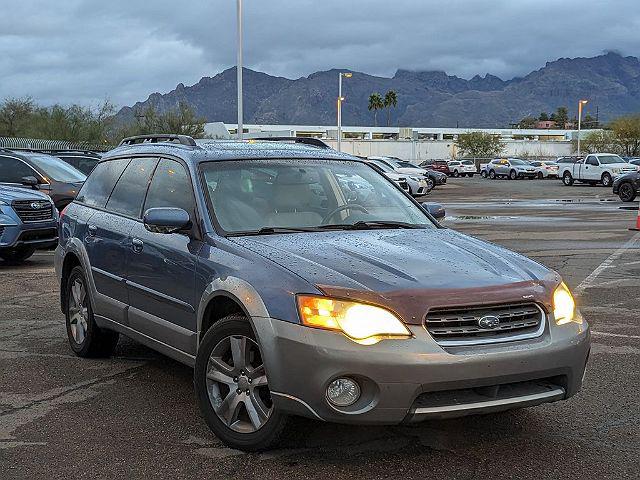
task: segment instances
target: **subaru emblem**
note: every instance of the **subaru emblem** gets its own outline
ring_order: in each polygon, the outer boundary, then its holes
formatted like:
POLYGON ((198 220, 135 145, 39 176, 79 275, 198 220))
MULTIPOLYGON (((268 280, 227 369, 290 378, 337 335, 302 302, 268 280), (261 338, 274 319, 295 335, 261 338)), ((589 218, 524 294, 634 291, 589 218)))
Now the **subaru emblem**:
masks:
POLYGON ((34 210, 41 208, 41 204, 37 202, 32 202, 30 205, 31 209, 35 209, 34 210))
POLYGON ((478 320, 478 325, 480 328, 490 330, 495 329, 499 327, 501 322, 498 317, 489 315, 490 316, 485 316, 478 320))

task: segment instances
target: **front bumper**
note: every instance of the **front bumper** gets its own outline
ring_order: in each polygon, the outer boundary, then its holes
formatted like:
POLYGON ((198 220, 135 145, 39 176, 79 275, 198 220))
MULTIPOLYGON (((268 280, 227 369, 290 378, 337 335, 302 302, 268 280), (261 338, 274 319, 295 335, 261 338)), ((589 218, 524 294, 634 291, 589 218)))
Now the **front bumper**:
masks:
POLYGON ((568 398, 579 391, 590 348, 590 336, 587 325, 548 326, 541 337, 524 341, 469 347, 441 348, 421 326, 410 326, 415 338, 407 340, 386 340, 373 346, 361 346, 337 333, 313 329, 282 321, 266 318, 254 318, 254 327, 263 348, 263 354, 274 402, 284 412, 340 423, 377 424, 394 424, 431 418, 440 418, 504 410, 568 398), (326 401, 326 389, 331 380, 345 375, 360 382, 362 397, 352 407, 337 409, 326 401))
POLYGON ((49 248, 55 246, 58 240, 57 225, 55 222, 45 222, 43 223, 4 225, 0 224, 0 248, 14 248, 24 246, 32 246, 36 248, 49 248))

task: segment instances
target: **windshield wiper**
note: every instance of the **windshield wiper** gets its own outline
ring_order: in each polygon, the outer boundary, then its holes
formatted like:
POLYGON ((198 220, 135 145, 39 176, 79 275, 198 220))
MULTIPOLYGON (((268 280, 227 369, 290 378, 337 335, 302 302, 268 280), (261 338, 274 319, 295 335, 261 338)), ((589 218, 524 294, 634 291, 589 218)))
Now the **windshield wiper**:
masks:
POLYGON ((317 228, 313 227, 291 227, 293 228, 285 227, 264 227, 259 230, 255 231, 239 232, 234 232, 228 236, 247 236, 268 235, 277 234, 296 233, 311 232, 315 232, 322 231, 317 228))
POLYGON ((344 224, 324 225, 317 227, 323 229, 330 230, 334 229, 339 230, 364 230, 380 228, 393 229, 424 229, 424 226, 404 222, 388 221, 379 220, 381 221, 360 221, 353 224, 344 224))

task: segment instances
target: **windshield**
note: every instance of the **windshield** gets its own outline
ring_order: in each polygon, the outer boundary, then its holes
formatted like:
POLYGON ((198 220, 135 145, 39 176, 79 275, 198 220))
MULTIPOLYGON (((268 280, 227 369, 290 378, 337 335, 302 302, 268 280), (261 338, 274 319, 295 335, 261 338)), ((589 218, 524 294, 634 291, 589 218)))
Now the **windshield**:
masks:
POLYGON ((397 164, 404 168, 419 168, 417 166, 407 161, 396 161, 397 164))
POLYGON ((373 163, 379 167, 385 172, 390 173, 395 173, 394 170, 384 163, 376 160, 375 160, 371 162, 373 163))
POLYGON ((35 156, 30 156, 29 160, 49 178, 59 182, 72 183, 84 182, 86 179, 86 175, 69 164, 58 158, 44 155, 39 155, 35 156))
POLYGON ((620 156, 616 155, 599 155, 598 158, 600 162, 600 164, 608 164, 627 163, 620 156))
POLYGON ((436 228, 425 213, 408 198, 390 181, 370 167, 360 162, 320 160, 245 160, 208 162, 201 165, 203 177, 215 220, 228 235, 283 233, 282 230, 297 231, 318 231, 334 229, 375 228, 436 228))
POLYGON ((511 159, 510 162, 511 165, 527 165, 527 163, 525 161, 517 159, 511 159))

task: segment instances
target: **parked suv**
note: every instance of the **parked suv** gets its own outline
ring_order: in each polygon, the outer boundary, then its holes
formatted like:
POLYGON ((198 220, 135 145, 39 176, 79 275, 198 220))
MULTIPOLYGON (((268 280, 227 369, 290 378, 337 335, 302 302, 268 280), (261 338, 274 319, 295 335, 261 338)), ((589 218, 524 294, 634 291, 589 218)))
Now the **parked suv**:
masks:
POLYGON ((36 249, 51 248, 57 244, 57 212, 50 198, 45 194, 20 188, 0 185, 0 258, 8 262, 15 263, 21 262, 32 256, 36 249))
POLYGON ((512 180, 527 178, 531 179, 537 177, 537 169, 527 162, 516 158, 504 158, 502 159, 496 159, 490 162, 485 168, 490 179, 494 179, 498 177, 505 177, 512 180))
POLYGON ((189 137, 161 136, 128 139, 103 157, 61 219, 61 237, 54 257, 70 346, 77 355, 84 357, 111 354, 120 333, 194 367, 194 384, 200 408, 209 428, 229 446, 249 451, 265 449, 277 442, 291 414, 330 422, 391 424, 506 410, 566 399, 579 392, 590 347, 589 327, 578 310, 570 292, 558 274, 518 254, 442 227, 422 206, 364 161, 321 146, 285 142, 214 142, 198 146, 189 137), (356 195, 340 177, 356 177, 372 194, 356 195))
POLYGON ((101 159, 101 155, 92 151, 75 151, 60 150, 47 152, 51 155, 61 159, 86 175, 90 175, 89 174, 101 159))
POLYGON ((57 157, 41 153, 27 152, 17 152, 0 148, 0 184, 38 189, 47 194, 52 198, 57 209, 61 210, 73 200, 86 178, 86 175, 57 157))

